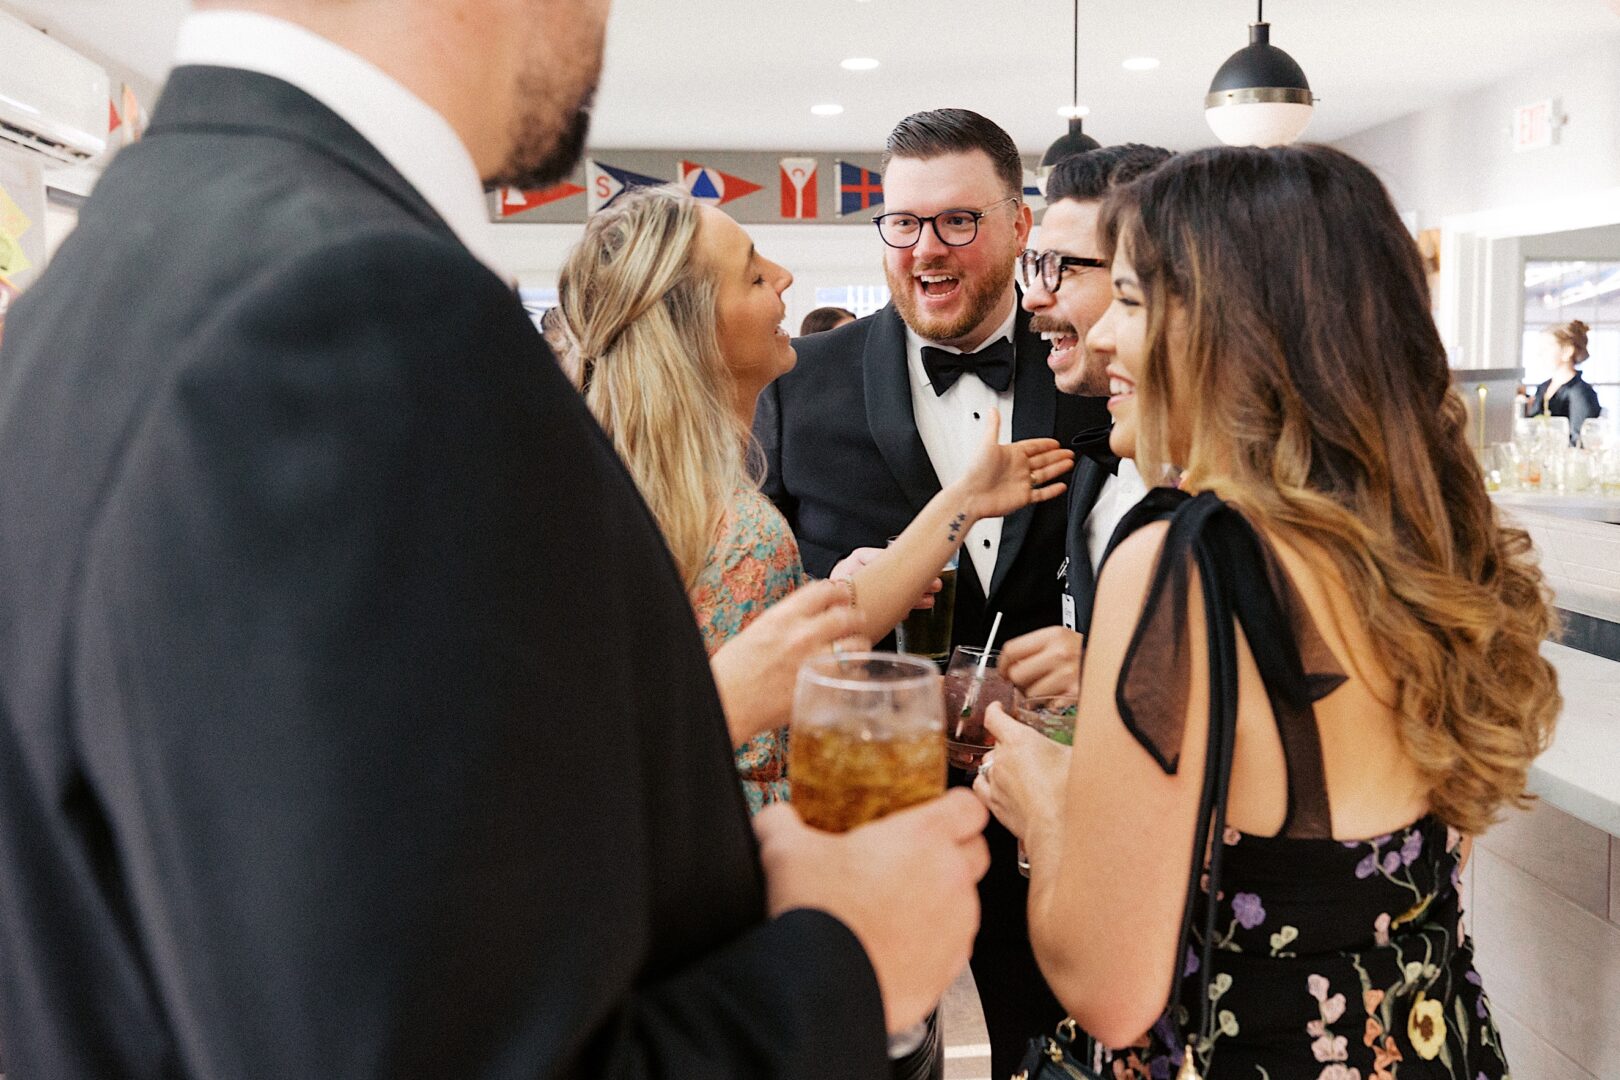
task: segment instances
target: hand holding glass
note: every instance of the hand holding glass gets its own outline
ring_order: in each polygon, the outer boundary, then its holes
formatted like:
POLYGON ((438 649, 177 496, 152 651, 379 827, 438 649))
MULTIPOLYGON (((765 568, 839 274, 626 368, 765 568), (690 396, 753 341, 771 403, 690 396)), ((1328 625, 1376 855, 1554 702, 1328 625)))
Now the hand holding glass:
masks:
MULTIPOLYGON (((1019 721, 1044 735, 1052 741, 1065 746, 1073 746, 1075 725, 1078 714, 1078 701, 1076 695, 1062 694, 1023 699, 1011 714, 1019 721)), ((1022 876, 1029 876, 1030 866, 1022 839, 1018 843, 1017 865, 1022 876)))
MULTIPOLYGON (((793 804, 807 825, 830 832, 844 832, 888 814, 944 795, 946 777, 941 677, 932 663, 916 657, 879 652, 817 657, 800 668, 793 704, 789 763, 793 804)), ((900 1057, 915 1050, 928 1035, 926 1022, 889 1038, 890 1057, 900 1057)))

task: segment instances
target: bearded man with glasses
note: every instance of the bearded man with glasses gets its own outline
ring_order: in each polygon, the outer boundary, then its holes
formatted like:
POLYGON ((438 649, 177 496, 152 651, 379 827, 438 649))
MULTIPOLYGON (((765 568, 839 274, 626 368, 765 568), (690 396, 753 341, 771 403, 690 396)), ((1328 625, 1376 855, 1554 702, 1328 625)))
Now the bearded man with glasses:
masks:
MULTIPOLYGON (((1001 441, 1050 436, 1065 442, 1108 421, 1104 402, 1060 395, 1046 366, 1048 348, 1019 306, 1014 266, 1030 235, 1033 214, 1021 199, 1024 166, 1014 142, 996 123, 965 109, 941 109, 907 116, 887 138, 883 210, 874 221, 892 302, 878 313, 835 330, 794 341, 799 365, 762 394, 754 424, 769 469, 764 488, 794 528, 806 569, 817 577, 868 557, 970 464, 986 424, 999 414, 1001 441)), ((1001 641, 1061 623, 1057 575, 1064 556, 1065 510, 1054 501, 981 523, 966 532, 954 607, 953 644, 984 645, 995 612, 1002 612, 1001 641)), ((987 832, 993 862, 980 887, 983 918, 972 961, 990 1036, 994 1076, 1013 1073, 1028 1037, 1061 1020, 1062 1009, 1045 985, 1029 947, 1025 917, 1027 882, 1017 871, 1015 840, 993 821, 987 832)), ((968 779, 953 769, 953 784, 968 779)))
MULTIPOLYGON (((1050 343, 1048 362, 1059 392, 1104 400, 1110 392, 1105 360, 1090 353, 1085 339, 1113 299, 1110 277, 1096 226, 1103 199, 1109 191, 1152 170, 1171 157, 1170 151, 1137 143, 1090 150, 1059 161, 1046 181, 1047 209, 1041 226, 1040 249, 1021 252, 1018 263, 1023 308, 1032 315, 1031 328, 1050 343)), ((1028 696, 1077 693, 1084 635, 1089 631, 1097 565, 1118 521, 1147 491, 1133 461, 1115 456, 1107 446, 1111 423, 1106 421, 1072 440, 1077 462, 1068 489, 1068 539, 1063 573, 1058 583, 1064 623, 1007 640, 999 666, 1003 674, 1028 696)))

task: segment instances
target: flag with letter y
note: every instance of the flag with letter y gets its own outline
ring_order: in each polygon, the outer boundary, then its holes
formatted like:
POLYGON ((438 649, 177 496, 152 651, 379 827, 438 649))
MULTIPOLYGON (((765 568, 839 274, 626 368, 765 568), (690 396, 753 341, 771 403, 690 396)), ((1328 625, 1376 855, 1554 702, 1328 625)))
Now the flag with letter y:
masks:
POLYGON ((815 158, 796 158, 780 159, 781 207, 781 217, 791 219, 816 219, 818 214, 817 162, 815 158))

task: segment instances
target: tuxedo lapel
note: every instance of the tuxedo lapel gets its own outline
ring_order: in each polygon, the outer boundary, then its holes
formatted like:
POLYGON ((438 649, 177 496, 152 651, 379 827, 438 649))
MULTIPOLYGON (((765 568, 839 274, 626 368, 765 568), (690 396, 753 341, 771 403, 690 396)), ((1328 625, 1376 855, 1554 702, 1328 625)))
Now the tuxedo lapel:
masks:
POLYGON ((1076 629, 1083 633, 1088 632, 1091 611, 1095 593, 1095 575, 1086 538, 1086 524, 1108 474, 1096 461, 1088 457, 1080 457, 1072 475, 1068 510, 1066 546, 1068 589, 1075 602, 1076 629))
MULTIPOLYGON (((1012 441, 1052 436, 1055 428, 1057 392, 1052 375, 1045 362, 1048 344, 1029 328, 1031 316, 1019 304, 1014 334, 1015 348, 1014 401, 1012 428, 1012 441)), ((1032 504, 1004 518, 997 560, 989 590, 989 600, 993 601, 1023 545, 1036 509, 1032 504)))
POLYGON ((917 429, 911 392, 904 326, 892 303, 873 317, 862 359, 866 409, 870 431, 877 448, 911 504, 913 514, 920 511, 940 489, 940 483, 917 429))

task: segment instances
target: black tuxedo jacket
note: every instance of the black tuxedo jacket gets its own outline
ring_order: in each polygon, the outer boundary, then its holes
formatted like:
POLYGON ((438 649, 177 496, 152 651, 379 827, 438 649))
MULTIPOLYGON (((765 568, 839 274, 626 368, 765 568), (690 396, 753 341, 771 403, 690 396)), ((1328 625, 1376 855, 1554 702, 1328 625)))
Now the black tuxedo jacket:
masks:
MULTIPOLYGON (((756 416, 755 433, 764 450, 767 467, 765 490, 793 526, 807 571, 824 577, 836 562, 858 546, 880 546, 903 529, 941 487, 916 427, 907 368, 904 324, 892 304, 873 315, 829 332, 796 339, 797 366, 764 390, 756 416)), ((1065 547, 1065 503, 1061 498, 1022 510, 1005 518, 997 563, 986 595, 964 552, 958 580, 953 636, 958 643, 983 644, 995 610, 1005 613, 999 636, 1002 641, 1062 620, 1058 573, 1065 547)), ((1020 310, 1016 318, 1013 438, 1054 437, 1066 445, 1079 431, 1107 423, 1103 403, 1058 393, 1045 362, 1048 345, 1029 329, 1029 313, 1020 310)))
POLYGON ((8 319, 0 369, 0 1025, 9 1079, 887 1076, 881 1002, 866 956, 846 927, 817 912, 765 920, 763 879, 703 648, 675 568, 631 481, 504 283, 478 263, 384 159, 326 107, 275 78, 193 66, 175 71, 146 139, 118 156, 53 264, 8 319))

